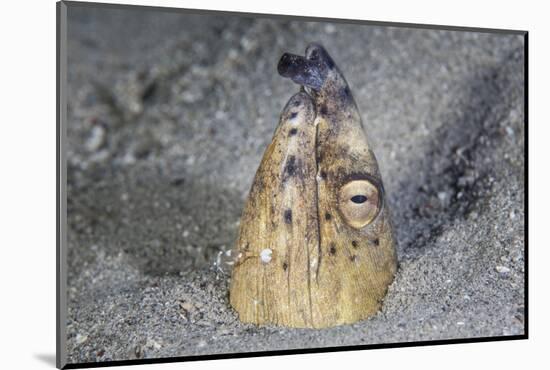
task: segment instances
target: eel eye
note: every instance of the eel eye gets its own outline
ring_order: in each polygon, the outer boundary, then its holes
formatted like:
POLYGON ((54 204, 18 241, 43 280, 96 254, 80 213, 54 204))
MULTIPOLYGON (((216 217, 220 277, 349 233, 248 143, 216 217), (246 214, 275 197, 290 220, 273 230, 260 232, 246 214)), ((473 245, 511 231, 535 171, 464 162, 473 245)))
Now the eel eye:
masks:
POLYGON ((339 209, 346 223, 355 228, 361 228, 371 223, 380 211, 380 194, 377 186, 368 180, 353 180, 341 187, 339 192, 338 203, 339 209))

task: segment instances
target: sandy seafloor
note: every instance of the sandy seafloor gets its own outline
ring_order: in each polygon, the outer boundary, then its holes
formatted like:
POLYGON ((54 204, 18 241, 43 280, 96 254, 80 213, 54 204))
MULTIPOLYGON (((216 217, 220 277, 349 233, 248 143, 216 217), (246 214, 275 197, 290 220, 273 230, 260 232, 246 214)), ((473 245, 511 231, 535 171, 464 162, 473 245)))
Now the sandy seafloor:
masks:
POLYGON ((512 35, 216 16, 203 16, 129 10, 95 10, 70 6, 69 10, 67 155, 68 159, 68 362, 82 362, 444 339, 524 334, 524 45, 522 36, 512 35), (398 239, 399 270, 378 315, 356 324, 320 330, 261 327, 240 323, 228 303, 228 269, 214 266, 219 252, 230 249, 237 235, 240 214, 258 164, 276 126, 282 107, 299 86, 277 75, 276 64, 284 51, 302 54, 308 42, 322 42, 346 76, 361 113, 371 146, 377 155, 398 239))

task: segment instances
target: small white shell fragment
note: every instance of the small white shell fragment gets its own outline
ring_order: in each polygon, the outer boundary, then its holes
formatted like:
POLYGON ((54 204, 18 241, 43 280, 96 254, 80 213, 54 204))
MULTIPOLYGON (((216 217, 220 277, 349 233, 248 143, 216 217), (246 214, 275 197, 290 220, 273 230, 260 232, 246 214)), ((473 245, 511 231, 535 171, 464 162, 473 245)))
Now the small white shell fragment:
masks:
POLYGON ((326 26, 325 24, 325 32, 328 34, 332 34, 336 32, 336 30, 335 26, 331 24, 327 24, 326 26))
POLYGON ((497 266, 496 269, 497 272, 502 274, 506 274, 510 272, 510 269, 508 267, 504 266, 497 266))
POLYGON ((79 333, 76 336, 76 342, 77 344, 81 344, 85 342, 88 338, 88 336, 87 335, 83 335, 79 333))
POLYGON ((263 263, 268 263, 271 261, 272 257, 272 250, 268 248, 265 249, 260 252, 260 258, 263 263))
POLYGON ((146 346, 148 347, 152 347, 158 350, 159 349, 163 346, 160 343, 153 339, 147 339, 146 346))
POLYGON ((214 263, 215 266, 219 266, 221 263, 221 257, 223 253, 223 251, 219 251, 217 255, 216 260, 214 263))
POLYGON ((89 137, 85 144, 88 151, 93 152, 97 151, 103 144, 105 140, 105 131, 102 126, 98 125, 94 126, 93 126, 89 137))

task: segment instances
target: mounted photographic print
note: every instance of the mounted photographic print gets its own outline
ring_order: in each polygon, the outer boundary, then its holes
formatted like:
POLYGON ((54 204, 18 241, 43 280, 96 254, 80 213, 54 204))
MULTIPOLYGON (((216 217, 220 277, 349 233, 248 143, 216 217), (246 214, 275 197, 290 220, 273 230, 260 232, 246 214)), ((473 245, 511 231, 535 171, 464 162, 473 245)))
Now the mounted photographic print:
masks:
POLYGON ((527 338, 526 233, 526 91, 527 31, 499 30, 89 3, 63 2, 58 3, 58 366, 67 368, 360 349, 527 338))

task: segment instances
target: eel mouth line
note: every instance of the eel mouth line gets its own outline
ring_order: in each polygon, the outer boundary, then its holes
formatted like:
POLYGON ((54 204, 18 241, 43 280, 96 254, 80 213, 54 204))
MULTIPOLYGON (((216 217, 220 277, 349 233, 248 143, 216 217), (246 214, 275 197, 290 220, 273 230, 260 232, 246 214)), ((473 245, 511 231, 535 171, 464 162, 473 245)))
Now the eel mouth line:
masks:
POLYGON ((312 60, 306 57, 287 53, 282 55, 277 67, 278 73, 283 77, 289 78, 294 82, 302 86, 300 90, 313 102, 315 116, 313 119, 315 123, 314 138, 314 146, 312 155, 315 160, 314 187, 314 207, 312 210, 315 214, 315 222, 314 229, 316 234, 316 245, 312 251, 306 246, 307 264, 306 268, 307 274, 307 296, 309 309, 308 315, 311 326, 316 327, 315 323, 312 291, 314 282, 318 285, 321 262, 322 250, 321 218, 321 213, 319 201, 319 134, 319 129, 317 122, 318 107, 316 96, 326 82, 328 74, 328 70, 324 65, 321 60, 312 60), (311 261, 316 261, 313 265, 311 261))

